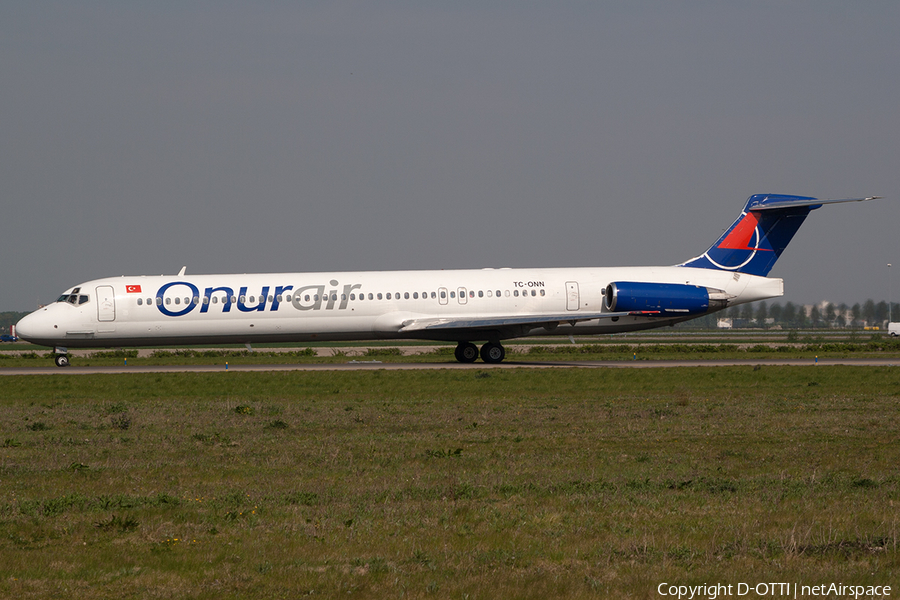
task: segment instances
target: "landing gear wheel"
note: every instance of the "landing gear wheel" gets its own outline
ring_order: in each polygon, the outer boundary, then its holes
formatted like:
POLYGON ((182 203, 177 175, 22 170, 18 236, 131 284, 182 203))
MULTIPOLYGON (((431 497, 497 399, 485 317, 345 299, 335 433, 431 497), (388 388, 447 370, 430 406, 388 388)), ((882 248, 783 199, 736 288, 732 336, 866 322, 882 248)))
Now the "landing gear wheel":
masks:
POLYGON ((482 346, 480 354, 484 363, 495 364, 502 362, 505 357, 505 350, 501 344, 489 342, 482 346))
POLYGON ((59 354, 55 356, 55 362, 56 366, 61 367, 65 367, 69 366, 69 360, 67 355, 59 354))
POLYGON ((469 342, 460 342, 455 350, 455 356, 458 361, 462 363, 473 363, 478 357, 478 350, 476 346, 469 342))

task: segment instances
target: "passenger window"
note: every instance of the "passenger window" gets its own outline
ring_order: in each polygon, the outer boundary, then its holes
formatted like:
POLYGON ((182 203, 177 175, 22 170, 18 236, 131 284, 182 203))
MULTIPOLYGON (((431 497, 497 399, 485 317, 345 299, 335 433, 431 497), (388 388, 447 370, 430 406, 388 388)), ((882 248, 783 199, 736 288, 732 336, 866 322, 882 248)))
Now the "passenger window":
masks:
POLYGON ((470 298, 474 298, 475 296, 475 292, 473 291, 469 291, 469 296, 470 298))
POLYGON ((346 294, 341 294, 341 301, 345 301, 347 299, 346 294))
POLYGON ((532 297, 536 296, 536 290, 531 289, 533 290, 531 290, 531 295, 532 297))
MULTIPOLYGON (((268 302, 273 302, 273 297, 274 296, 270 295, 268 297, 268 302)), ((280 297, 279 300, 280 302, 280 297)))
MULTIPOLYGON (((436 294, 435 292, 431 292, 431 298, 435 300, 436 294)), ((444 293, 442 291, 441 295, 442 299, 444 297, 444 293)))
POLYGON ((378 293, 377 295, 377 299, 380 300, 382 300, 382 293, 378 293))
POLYGON ((137 304, 138 306, 142 306, 143 302, 142 298, 137 298, 137 304))
POLYGON ((368 293, 368 300, 374 300, 373 293, 368 293))
POLYGON ((232 296, 231 299, 231 303, 235 303, 237 302, 237 298, 236 296, 232 296))
POLYGON ((310 296, 309 295, 305 295, 304 298, 304 302, 309 302, 310 298, 310 296))
POLYGON ((277 302, 279 302, 279 303, 283 301, 283 297, 280 295, 278 295, 275 297, 277 302))
POLYGON ((487 296, 488 298, 492 297, 492 292, 491 290, 487 290, 487 296))
POLYGON ((166 298, 165 301, 166 305, 170 305, 171 303, 171 298, 166 298))
POLYGON ((478 293, 478 297, 480 298, 484 297, 484 295, 483 291, 479 290, 478 293))
POLYGON ((409 297, 410 297, 408 292, 404 292, 404 299, 409 299, 409 297))
POLYGON ((355 301, 355 294, 351 294, 350 296, 350 300, 353 301, 355 301))
POLYGON ((387 293, 386 295, 386 299, 390 300, 391 299, 392 299, 391 293, 387 293))
POLYGON ((203 299, 203 304, 208 306, 210 298, 208 296, 204 296, 203 299))
POLYGON ((200 302, 199 297, 195 296, 192 298, 192 302, 194 305, 198 305, 200 302))
POLYGON ((216 297, 212 297, 211 300, 212 303, 214 304, 218 303, 218 298, 216 297))
POLYGON ((510 297, 510 292, 509 290, 505 290, 504 294, 505 296, 506 297, 510 297))
POLYGON ((178 305, 180 304, 180 299, 181 298, 177 297, 175 299, 175 304, 178 305))
POLYGON ((519 296, 519 294, 518 290, 514 290, 513 293, 514 296, 517 297, 519 296))
POLYGON ((502 291, 498 290, 496 292, 496 297, 501 297, 501 292, 502 291))
POLYGON ((545 296, 545 290, 543 289, 540 290, 540 295, 543 296, 545 296))
MULTIPOLYGON (((450 298, 455 298, 455 293, 456 292, 452 291, 450 293, 450 298)), ((443 297, 443 294, 442 295, 443 297)))
POLYGON ((414 292, 413 295, 413 299, 418 299, 419 295, 418 297, 418 292, 414 292))
POLYGON ((162 299, 161 297, 157 297, 156 300, 156 304, 158 305, 162 305, 162 299))
POLYGON ((249 302, 252 303, 256 302, 255 301, 255 297, 254 296, 250 296, 249 298, 249 302))

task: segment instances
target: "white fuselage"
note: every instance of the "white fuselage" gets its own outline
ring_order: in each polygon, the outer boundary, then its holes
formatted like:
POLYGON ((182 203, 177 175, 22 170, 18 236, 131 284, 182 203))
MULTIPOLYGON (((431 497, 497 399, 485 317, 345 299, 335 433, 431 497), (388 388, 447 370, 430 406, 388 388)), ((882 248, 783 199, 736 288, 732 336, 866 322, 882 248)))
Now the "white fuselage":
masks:
POLYGON ((573 268, 295 273, 156 276, 126 276, 89 281, 67 291, 60 300, 29 315, 18 324, 19 336, 38 344, 57 347, 115 347, 148 345, 396 339, 420 339, 462 341, 494 338, 498 340, 530 335, 560 335, 611 333, 661 327, 700 315, 668 317, 636 315, 578 321, 579 315, 604 312, 604 288, 613 281, 632 281, 696 285, 714 290, 720 300, 715 309, 782 295, 782 280, 720 270, 676 267, 573 268), (555 315, 553 321, 536 327, 534 323, 499 326, 493 330, 411 328, 412 323, 439 320, 485 320, 523 316, 539 322, 541 315, 555 315))

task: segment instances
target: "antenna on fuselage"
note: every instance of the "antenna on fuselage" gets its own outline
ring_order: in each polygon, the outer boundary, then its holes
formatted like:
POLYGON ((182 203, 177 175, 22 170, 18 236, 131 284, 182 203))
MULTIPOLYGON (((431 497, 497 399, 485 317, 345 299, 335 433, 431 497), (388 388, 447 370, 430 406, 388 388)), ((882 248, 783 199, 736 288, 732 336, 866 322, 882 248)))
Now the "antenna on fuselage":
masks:
POLYGON ((186 266, 183 266, 178 274, 179 277, 181 277, 185 275, 186 270, 186 266))

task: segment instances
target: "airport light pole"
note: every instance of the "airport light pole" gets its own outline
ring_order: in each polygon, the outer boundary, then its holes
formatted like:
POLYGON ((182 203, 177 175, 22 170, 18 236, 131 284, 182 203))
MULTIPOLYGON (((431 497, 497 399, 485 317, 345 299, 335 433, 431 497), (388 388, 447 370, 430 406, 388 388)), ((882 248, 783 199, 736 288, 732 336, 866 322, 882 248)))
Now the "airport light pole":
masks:
POLYGON ((892 264, 888 262, 887 266, 889 270, 888 276, 889 282, 889 325, 892 321, 892 281, 891 272, 892 264))

